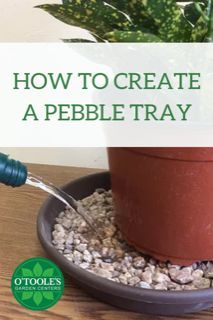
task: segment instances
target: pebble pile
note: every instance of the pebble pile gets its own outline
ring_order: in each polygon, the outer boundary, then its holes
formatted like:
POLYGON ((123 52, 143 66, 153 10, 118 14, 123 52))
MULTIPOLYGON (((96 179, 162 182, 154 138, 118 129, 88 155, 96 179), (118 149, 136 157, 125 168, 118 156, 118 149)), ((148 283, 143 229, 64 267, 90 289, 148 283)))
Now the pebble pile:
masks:
POLYGON ((52 234, 53 238, 52 242, 56 249, 69 260, 80 267, 99 276, 104 277, 112 281, 135 287, 160 290, 191 290, 209 288, 213 287, 213 261, 196 263, 188 267, 182 267, 166 263, 159 262, 138 252, 127 244, 122 238, 122 236, 115 224, 114 209, 111 191, 106 191, 103 189, 97 189, 92 195, 80 201, 80 202, 88 211, 91 216, 98 225, 102 240, 90 229, 80 216, 70 209, 60 213, 56 220, 52 234))

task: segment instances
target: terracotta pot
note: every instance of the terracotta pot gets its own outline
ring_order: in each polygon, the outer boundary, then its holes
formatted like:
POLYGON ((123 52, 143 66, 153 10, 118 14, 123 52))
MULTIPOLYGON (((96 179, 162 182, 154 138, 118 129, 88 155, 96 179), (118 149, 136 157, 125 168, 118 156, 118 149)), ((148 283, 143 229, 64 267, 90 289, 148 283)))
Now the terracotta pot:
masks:
POLYGON ((117 223, 123 235, 127 241, 139 250, 163 261, 170 261, 175 264, 188 265, 201 260, 213 260, 213 148, 109 148, 108 151, 113 191, 115 202, 117 223))

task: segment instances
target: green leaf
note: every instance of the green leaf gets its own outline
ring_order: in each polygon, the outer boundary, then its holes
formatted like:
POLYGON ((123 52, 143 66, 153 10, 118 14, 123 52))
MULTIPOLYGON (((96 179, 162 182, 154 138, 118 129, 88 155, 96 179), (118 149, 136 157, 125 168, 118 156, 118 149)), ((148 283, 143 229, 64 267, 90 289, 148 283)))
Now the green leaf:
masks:
POLYGON ((33 272, 36 277, 40 277, 42 274, 43 273, 43 269, 39 262, 37 262, 34 267, 33 270, 33 272))
MULTIPOLYGON (((200 13, 197 9, 196 5, 194 4, 196 3, 191 3, 187 5, 184 8, 184 14, 187 20, 194 25, 195 25, 198 20, 199 19, 201 14, 200 13)), ((200 5, 203 10, 205 9, 205 7, 204 3, 199 2, 200 5)))
POLYGON ((43 294, 44 298, 48 300, 53 300, 54 298, 53 292, 49 291, 44 291, 43 294))
POLYGON ((128 19, 125 14, 107 5, 101 0, 86 1, 84 0, 72 0, 70 4, 66 5, 51 4, 47 5, 41 5, 36 8, 40 8, 46 11, 61 21, 70 25, 77 26, 99 35, 103 35, 105 32, 110 31, 114 28, 121 28, 125 30, 131 27, 132 23, 128 19))
POLYGON ((192 25, 187 21, 182 12, 180 7, 177 5, 175 0, 141 0, 141 1, 150 17, 152 17, 155 22, 159 28, 159 35, 164 41, 169 42, 187 42, 190 40, 190 36, 192 31, 192 25))
POLYGON ((52 268, 49 268, 45 269, 42 275, 42 277, 52 277, 54 273, 54 269, 52 268))
POLYGON ((204 39, 207 34, 208 30, 208 23, 204 20, 205 19, 201 16, 198 20, 194 28, 193 29, 191 36, 191 41, 194 42, 203 42, 204 39))
POLYGON ((131 1, 123 0, 106 0, 106 2, 128 15, 134 26, 130 29, 136 31, 140 31, 142 27, 143 28, 149 28, 151 32, 156 32, 157 34, 157 27, 155 23, 155 22, 146 11, 146 9, 141 0, 129 0, 131 1))
POLYGON ((206 42, 213 42, 213 1, 211 1, 213 0, 209 1, 208 9, 207 12, 209 19, 208 27, 208 31, 205 39, 206 42))
POLYGON ((22 269, 22 276, 25 277, 33 277, 33 274, 31 270, 26 268, 22 268, 21 271, 22 269))
POLYGON ((104 37, 110 42, 134 42, 132 43, 141 42, 162 42, 162 40, 158 37, 152 34, 148 33, 144 33, 140 31, 135 31, 137 32, 131 31, 113 31, 113 32, 106 33, 104 37))
POLYGON ((42 293, 40 292, 35 292, 33 295, 33 299, 34 303, 38 306, 40 305, 43 299, 42 293))
POLYGON ((32 299, 33 293, 34 292, 28 291, 24 292, 22 294, 22 300, 29 300, 31 297, 32 299))

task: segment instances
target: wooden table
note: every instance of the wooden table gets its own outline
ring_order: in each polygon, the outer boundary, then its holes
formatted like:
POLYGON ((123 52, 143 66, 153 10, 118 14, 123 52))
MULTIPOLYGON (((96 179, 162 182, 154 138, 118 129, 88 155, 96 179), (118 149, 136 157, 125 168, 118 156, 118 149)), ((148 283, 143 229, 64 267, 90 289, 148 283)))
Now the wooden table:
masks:
MULTIPOLYGON (((98 319, 103 320, 151 320, 176 319, 213 320, 213 310, 209 310, 198 314, 181 317, 148 316, 124 311, 103 303, 96 301, 74 285, 71 280, 65 276, 65 291, 61 300, 53 307, 49 310, 45 311, 31 311, 20 306, 16 301, 11 292, 10 287, 11 276, 16 266, 25 259, 36 256, 46 256, 37 238, 36 231, 36 219, 39 208, 47 195, 43 192, 29 186, 13 189, 0 185, 0 238, 1 242, 0 251, 0 320, 24 320, 28 319, 65 320, 94 320, 98 319)), ((41 165, 29 165, 30 171, 47 179, 58 185, 62 185, 69 181, 84 175, 98 171, 93 169, 76 168, 41 165)))

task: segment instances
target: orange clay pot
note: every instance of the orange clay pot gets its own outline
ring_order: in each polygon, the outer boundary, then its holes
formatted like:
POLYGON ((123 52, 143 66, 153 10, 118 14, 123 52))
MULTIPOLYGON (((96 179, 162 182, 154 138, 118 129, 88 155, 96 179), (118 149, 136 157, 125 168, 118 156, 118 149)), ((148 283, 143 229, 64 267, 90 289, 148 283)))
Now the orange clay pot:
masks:
POLYGON ((137 249, 160 260, 182 265, 188 265, 201 260, 213 260, 213 148, 109 148, 108 152, 113 192, 115 202, 117 223, 125 239, 137 249))

